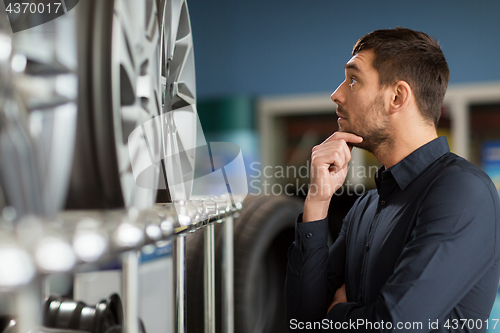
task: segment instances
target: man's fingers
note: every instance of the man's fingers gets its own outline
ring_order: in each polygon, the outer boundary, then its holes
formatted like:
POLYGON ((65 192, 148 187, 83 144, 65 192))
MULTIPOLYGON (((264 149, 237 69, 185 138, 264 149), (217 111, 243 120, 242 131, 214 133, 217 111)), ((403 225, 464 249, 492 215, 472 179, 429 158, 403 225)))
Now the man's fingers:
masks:
POLYGON ((351 154, 352 146, 351 146, 348 144, 344 145, 342 145, 344 151, 346 162, 347 163, 351 158, 351 154))
POLYGON ((345 143, 342 145, 336 144, 332 145, 328 145, 328 144, 324 146, 320 149, 314 152, 314 157, 318 158, 318 161, 322 161, 322 162, 331 164, 335 162, 336 165, 342 165, 348 162, 348 160, 350 157, 350 151, 348 154, 348 149, 345 143))
POLYGON ((335 140, 343 140, 347 142, 348 143, 361 143, 363 140, 363 138, 359 136, 352 133, 344 132, 335 132, 328 138, 324 141, 324 143, 329 142, 335 140))
POLYGON ((337 173, 345 167, 346 167, 351 158, 351 152, 352 146, 348 143, 359 143, 363 141, 363 138, 351 133, 340 132, 336 132, 320 145, 313 147, 312 153, 312 157, 315 161, 314 165, 318 166, 327 164, 329 166, 328 171, 337 173))
POLYGON ((329 171, 339 172, 347 163, 349 161, 347 161, 343 152, 336 152, 331 156, 333 160, 329 160, 328 163, 330 164, 329 171))
POLYGON ((347 168, 348 166, 347 162, 346 164, 345 164, 341 167, 337 167, 335 163, 334 163, 332 164, 331 164, 328 170, 331 172, 337 173, 341 171, 343 169, 347 168))
POLYGON ((345 168, 351 157, 350 149, 344 140, 334 140, 336 141, 328 142, 324 143, 318 146, 314 147, 313 151, 312 156, 315 162, 314 164, 318 166, 324 163, 325 164, 330 164, 329 171, 339 172, 344 166, 345 168))

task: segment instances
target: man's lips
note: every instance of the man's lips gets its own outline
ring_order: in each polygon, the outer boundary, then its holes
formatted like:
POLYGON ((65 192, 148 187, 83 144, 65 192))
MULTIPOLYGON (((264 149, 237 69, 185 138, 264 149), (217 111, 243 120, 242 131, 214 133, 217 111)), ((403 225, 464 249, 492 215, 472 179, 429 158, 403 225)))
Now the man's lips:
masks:
POLYGON ((337 108, 336 113, 338 117, 343 119, 347 119, 347 117, 345 115, 338 111, 338 110, 337 108))

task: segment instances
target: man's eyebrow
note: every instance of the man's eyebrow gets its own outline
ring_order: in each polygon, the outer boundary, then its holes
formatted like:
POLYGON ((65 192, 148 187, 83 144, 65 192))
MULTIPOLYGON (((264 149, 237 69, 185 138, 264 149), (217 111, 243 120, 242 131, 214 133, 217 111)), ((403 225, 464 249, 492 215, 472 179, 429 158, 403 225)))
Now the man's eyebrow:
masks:
POLYGON ((360 72, 360 70, 356 64, 351 62, 346 64, 345 63, 344 68, 345 70, 349 69, 353 69, 352 70, 360 72))

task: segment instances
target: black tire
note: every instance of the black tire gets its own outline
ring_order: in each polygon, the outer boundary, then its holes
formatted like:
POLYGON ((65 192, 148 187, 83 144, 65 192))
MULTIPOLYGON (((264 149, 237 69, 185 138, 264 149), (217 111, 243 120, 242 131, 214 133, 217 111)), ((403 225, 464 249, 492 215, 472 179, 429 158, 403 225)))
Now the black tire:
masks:
POLYGON ((302 211, 303 207, 303 202, 295 198, 281 196, 258 198, 253 205, 242 212, 235 226, 235 277, 235 332, 247 333, 252 332, 287 332, 284 310, 284 286, 287 262, 287 250, 294 240, 295 220, 302 211))
MULTIPOLYGON (((123 138, 116 138, 116 115, 113 110, 117 108, 117 92, 121 88, 113 79, 113 42, 113 23, 115 19, 115 0, 81 0, 79 4, 78 30, 78 105, 76 141, 72 172, 66 203, 66 209, 108 209, 123 208, 129 205, 124 198, 124 189, 121 183, 121 174, 126 172, 119 170, 117 143, 123 138)), ((169 194, 162 192, 161 200, 171 201, 169 194)), ((125 98, 124 94, 118 96, 121 104, 125 98)), ((137 96, 127 95, 127 98, 137 99, 137 96)), ((121 134, 127 137, 130 129, 121 134)), ((120 80, 127 75, 119 74, 120 80)), ((150 114, 151 118, 158 114, 150 114)), ((126 103, 133 103, 128 99, 126 103)), ((161 182, 165 184, 164 178, 161 182)))
POLYGON ((78 19, 78 75, 79 79, 78 92, 78 104, 76 146, 66 206, 69 209, 123 208, 123 202, 117 172, 108 179, 101 172, 99 163, 99 147, 108 151, 104 162, 111 164, 113 169, 117 170, 117 163, 115 159, 114 142, 98 142, 98 139, 113 140, 112 118, 110 101, 112 93, 110 89, 111 36, 112 12, 114 1, 101 1, 83 0, 79 4, 80 15, 78 19), (103 108, 109 110, 100 114, 94 114, 94 103, 103 103, 103 108), (98 4, 103 8, 96 12, 98 4), (102 96, 94 96, 95 91, 102 96), (99 134, 99 130, 105 132, 99 134))

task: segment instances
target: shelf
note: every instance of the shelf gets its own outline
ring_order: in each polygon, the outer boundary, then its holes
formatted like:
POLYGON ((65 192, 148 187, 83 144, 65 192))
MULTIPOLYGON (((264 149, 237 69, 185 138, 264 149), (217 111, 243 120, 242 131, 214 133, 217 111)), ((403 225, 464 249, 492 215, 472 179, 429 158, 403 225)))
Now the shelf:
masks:
POLYGON ((190 200, 157 205, 147 210, 139 211, 133 209, 125 210, 64 211, 58 214, 54 219, 46 220, 33 216, 25 217, 14 223, 6 221, 0 222, 3 227, 0 230, 0 272, 0 289, 14 288, 26 285, 37 275, 61 272, 69 272, 84 264, 103 262, 129 251, 137 251, 147 245, 152 245, 184 235, 188 232, 193 232, 215 222, 220 222, 228 216, 237 214, 241 207, 240 203, 232 204, 229 198, 207 197, 190 200))

